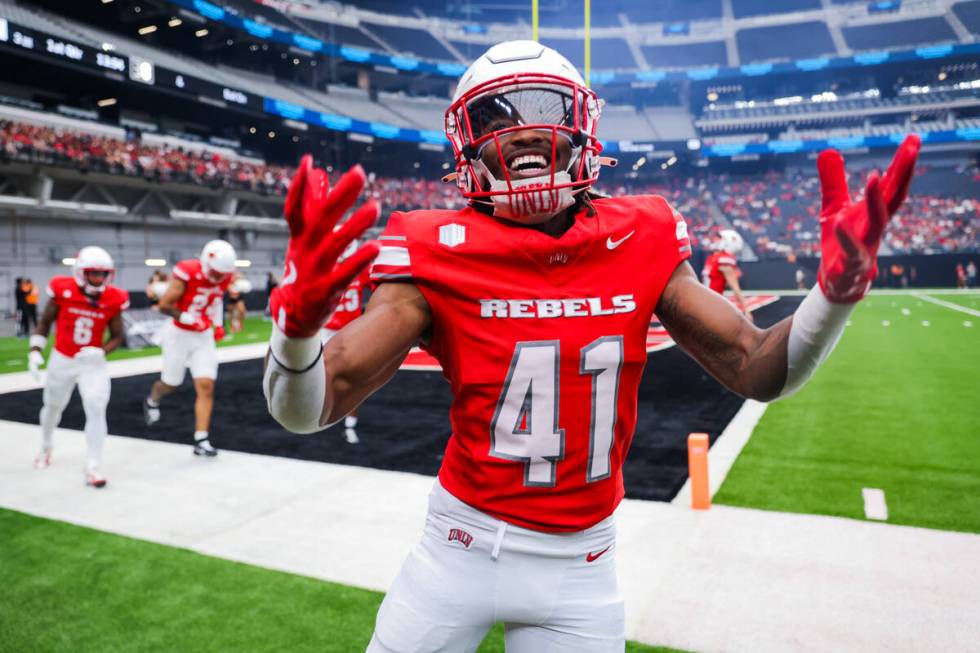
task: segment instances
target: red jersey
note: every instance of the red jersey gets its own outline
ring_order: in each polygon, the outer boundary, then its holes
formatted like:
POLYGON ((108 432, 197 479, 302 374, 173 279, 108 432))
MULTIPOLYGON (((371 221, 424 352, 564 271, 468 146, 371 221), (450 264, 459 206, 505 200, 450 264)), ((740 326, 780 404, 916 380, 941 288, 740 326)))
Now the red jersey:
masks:
POLYGON ((737 267, 737 261, 733 255, 724 251, 718 251, 711 254, 707 259, 702 270, 702 282, 716 292, 720 294, 724 294, 726 287, 726 280, 721 270, 722 267, 737 267))
POLYGON ((206 326, 202 328, 184 324, 175 319, 173 321, 176 326, 182 329, 194 331, 203 331, 210 327, 213 321, 209 313, 212 306, 216 300, 220 300, 233 281, 232 276, 228 275, 222 282, 216 284, 209 280, 203 272, 199 259, 186 259, 177 263, 172 270, 172 275, 185 283, 185 291, 175 306, 182 312, 187 312, 194 316, 204 318, 206 326))
POLYGON ((661 196, 595 199, 596 216, 578 213, 573 226, 559 238, 486 216, 473 209, 394 213, 381 239, 382 249, 371 270, 372 282, 412 281, 426 298, 432 313, 432 338, 424 346, 439 362, 455 396, 450 411, 452 432, 439 475, 442 485, 457 498, 486 513, 519 526, 546 531, 579 531, 610 516, 625 494, 621 470, 636 424, 638 386, 647 357, 646 338, 653 311, 674 269, 691 254, 685 221, 661 196))
POLYGON ((349 286, 344 292, 337 307, 324 328, 336 331, 344 327, 363 313, 363 295, 369 278, 367 268, 349 286))
POLYGON ((83 346, 102 346, 107 325, 111 319, 129 307, 129 296, 127 291, 109 284, 95 300, 87 296, 71 276, 58 276, 51 279, 46 289, 46 293, 58 308, 54 349, 67 357, 74 357, 83 346))

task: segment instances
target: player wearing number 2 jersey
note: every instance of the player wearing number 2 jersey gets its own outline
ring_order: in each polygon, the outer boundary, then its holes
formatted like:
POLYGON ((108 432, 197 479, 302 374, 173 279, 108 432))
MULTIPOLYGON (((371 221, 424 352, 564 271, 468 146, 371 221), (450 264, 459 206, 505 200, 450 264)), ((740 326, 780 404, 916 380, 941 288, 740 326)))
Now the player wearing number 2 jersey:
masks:
POLYGON ((412 346, 420 342, 440 361, 453 392, 452 433, 430 503, 424 535, 405 562, 380 608, 369 652, 474 651, 494 622, 503 622, 509 653, 624 651, 624 610, 616 582, 614 512, 623 495, 621 468, 635 428, 638 383, 646 358, 646 332, 654 311, 679 345, 731 390, 768 401, 798 390, 833 348, 855 303, 866 293, 875 273, 875 256, 885 226, 906 196, 918 150, 917 138, 906 139, 885 176, 872 175, 861 203, 850 202, 841 155, 825 151, 818 160, 823 195, 820 281, 789 319, 759 330, 729 302, 699 283, 689 263, 686 224, 661 197, 600 198, 589 191, 604 160, 595 134, 602 104, 567 60, 539 43, 521 40, 492 47, 463 74, 446 117, 446 132, 456 156, 455 181, 471 205, 461 211, 422 211, 393 215, 382 237, 337 265, 338 255, 378 214, 370 201, 334 230, 363 187, 364 172, 355 167, 328 194, 326 175, 304 158, 288 192, 284 213, 291 229, 283 281, 270 298, 274 325, 263 384, 271 415, 292 431, 312 432, 338 421, 391 377, 412 346), (377 287, 363 315, 322 346, 316 334, 349 281, 375 256, 371 276, 377 287))
POLYGON ((183 383, 186 369, 190 369, 196 394, 195 411, 194 455, 213 457, 218 453, 209 441, 209 428, 213 404, 214 386, 218 368, 216 342, 224 338, 222 296, 233 281, 232 274, 235 269, 236 253, 230 244, 222 240, 213 240, 205 245, 199 259, 189 259, 178 262, 173 269, 170 284, 159 303, 158 310, 175 318, 164 325, 161 342, 162 356, 161 378, 153 384, 149 396, 142 402, 147 425, 154 425, 160 418, 160 401, 183 383))
POLYGON ((30 342, 29 368, 36 377, 44 363, 43 352, 51 325, 55 326, 55 343, 48 362, 40 420, 42 431, 42 446, 34 466, 40 469, 50 466, 54 432, 77 384, 86 418, 84 429, 87 443, 86 484, 102 488, 107 482, 100 470, 103 444, 107 433, 106 412, 111 386, 104 355, 121 344, 123 337, 121 314, 129 305, 128 292, 110 284, 114 271, 113 260, 103 248, 86 246, 77 254, 73 267, 73 276, 58 276, 51 279, 46 290, 49 300, 30 342), (108 329, 109 339, 104 338, 108 329))

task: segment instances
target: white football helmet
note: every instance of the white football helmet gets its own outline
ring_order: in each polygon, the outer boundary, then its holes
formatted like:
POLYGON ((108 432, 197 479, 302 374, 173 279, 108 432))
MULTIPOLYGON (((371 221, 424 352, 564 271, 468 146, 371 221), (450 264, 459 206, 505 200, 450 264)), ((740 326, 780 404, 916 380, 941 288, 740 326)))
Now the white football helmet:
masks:
POLYGON ((97 246, 86 246, 78 251, 73 266, 73 276, 77 284, 87 294, 93 295, 102 293, 111 282, 114 277, 115 269, 113 260, 106 250, 97 246), (86 272, 100 271, 106 273, 104 280, 98 285, 90 284, 86 272))
POLYGON ((202 267, 202 272, 211 280, 217 282, 234 272, 237 255, 232 245, 225 240, 212 240, 205 244, 200 255, 200 260, 202 267))
POLYGON ((474 62, 461 77, 445 119, 446 134, 453 147, 457 171, 445 179, 455 180, 463 195, 472 202, 491 207, 495 216, 526 224, 539 224, 575 203, 576 194, 588 189, 599 177, 601 144, 595 134, 602 104, 569 61, 556 51, 532 40, 503 42, 491 48, 474 62), (540 152, 512 152, 510 161, 505 161, 501 146, 513 133, 537 129, 550 135, 550 157, 540 152), (504 179, 497 179, 481 159, 485 146, 495 142, 504 179), (570 143, 571 155, 568 164, 558 170, 557 147, 559 135, 570 143))
POLYGON ((737 231, 729 229, 725 229, 720 232, 718 246, 720 250, 725 251, 734 255, 738 255, 744 246, 744 242, 741 236, 737 231))

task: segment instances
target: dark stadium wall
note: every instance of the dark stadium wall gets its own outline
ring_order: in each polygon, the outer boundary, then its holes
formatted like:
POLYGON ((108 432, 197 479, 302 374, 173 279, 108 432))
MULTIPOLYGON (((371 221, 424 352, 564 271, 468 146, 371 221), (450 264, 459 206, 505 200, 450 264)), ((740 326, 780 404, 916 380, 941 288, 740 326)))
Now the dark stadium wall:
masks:
MULTIPOLYGON (((879 276, 875 283, 875 288, 892 288, 911 287, 915 288, 956 287, 956 264, 965 265, 971 260, 980 265, 980 253, 958 253, 952 254, 879 256, 879 276), (892 265, 902 265, 905 282, 891 274, 892 265)), ((783 261, 748 262, 740 264, 742 272, 741 285, 745 290, 782 289, 796 289, 795 275, 797 268, 805 270, 807 287, 812 286, 815 281, 820 258, 799 258, 796 264, 783 261)))

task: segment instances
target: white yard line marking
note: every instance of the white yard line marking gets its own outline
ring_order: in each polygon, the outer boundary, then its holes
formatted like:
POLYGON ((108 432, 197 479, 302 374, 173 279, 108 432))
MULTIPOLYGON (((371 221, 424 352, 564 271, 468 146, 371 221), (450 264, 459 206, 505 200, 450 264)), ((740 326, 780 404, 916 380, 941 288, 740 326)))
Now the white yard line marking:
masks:
MULTIPOLYGON (((765 412, 768 404, 752 400, 746 400, 726 428, 709 449, 709 490, 712 497, 717 492, 738 456, 765 412)), ((690 506, 691 492, 689 477, 671 503, 680 506, 690 506)))
POLYGON ((888 510, 884 491, 877 488, 862 488, 862 493, 864 504, 864 512, 867 519, 882 521, 887 521, 888 517, 888 510))
POLYGON ((925 294, 915 293, 915 296, 932 303, 953 310, 968 314, 976 317, 980 317, 980 311, 965 307, 960 305, 935 298, 925 294))

